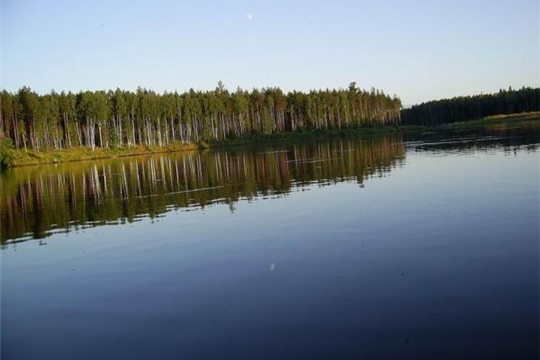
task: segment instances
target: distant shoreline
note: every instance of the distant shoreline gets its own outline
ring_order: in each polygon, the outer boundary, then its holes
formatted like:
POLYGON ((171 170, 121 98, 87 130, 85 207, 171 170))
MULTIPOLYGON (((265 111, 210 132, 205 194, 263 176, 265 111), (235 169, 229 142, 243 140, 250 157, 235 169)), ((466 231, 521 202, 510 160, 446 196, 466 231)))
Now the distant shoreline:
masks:
POLYGON ((141 146, 119 149, 109 149, 97 148, 93 150, 86 147, 78 147, 67 149, 54 149, 38 151, 21 149, 9 149, 7 167, 11 168, 93 160, 148 155, 162 153, 168 153, 230 147, 235 146, 265 144, 304 140, 318 140, 345 137, 369 136, 383 134, 420 132, 431 129, 443 129, 470 128, 498 123, 518 121, 540 121, 540 111, 526 113, 503 115, 495 115, 476 120, 446 124, 435 127, 416 125, 393 125, 317 131, 303 131, 250 136, 242 138, 237 138, 214 142, 184 143, 173 143, 165 147, 151 146, 141 146))

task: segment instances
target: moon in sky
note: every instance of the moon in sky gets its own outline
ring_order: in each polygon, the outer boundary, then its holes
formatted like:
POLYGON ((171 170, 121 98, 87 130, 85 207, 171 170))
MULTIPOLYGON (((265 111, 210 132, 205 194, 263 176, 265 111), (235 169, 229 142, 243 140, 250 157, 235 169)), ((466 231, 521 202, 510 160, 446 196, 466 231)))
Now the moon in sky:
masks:
POLYGON ((250 13, 247 14, 247 19, 250 20, 252 20, 252 14, 250 13))

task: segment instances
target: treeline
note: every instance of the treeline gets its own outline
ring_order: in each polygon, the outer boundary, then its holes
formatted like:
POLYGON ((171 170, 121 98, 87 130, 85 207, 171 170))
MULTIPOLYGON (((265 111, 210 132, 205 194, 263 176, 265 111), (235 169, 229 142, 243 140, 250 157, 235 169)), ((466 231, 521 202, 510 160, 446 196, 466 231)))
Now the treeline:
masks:
POLYGON ((509 89, 500 91, 494 94, 486 94, 431 101, 410 107, 412 108, 402 110, 401 116, 403 124, 412 125, 421 125, 434 126, 441 124, 473 120, 479 119, 488 116, 502 114, 510 114, 535 111, 540 111, 540 88, 524 87, 518 90, 509 89))
POLYGON ((39 95, 26 86, 15 93, 1 91, 0 114, 0 138, 11 138, 15 148, 29 148, 34 150, 68 148, 77 146, 110 148, 142 145, 153 146, 163 146, 174 142, 193 143, 204 141, 214 141, 253 135, 304 130, 321 130, 398 123, 400 118, 401 100, 395 96, 391 97, 378 90, 367 91, 358 89, 353 82, 347 89, 284 93, 278 88, 255 89, 248 91, 239 88, 234 92, 229 92, 220 81, 215 90, 203 92, 191 90, 181 94, 176 92, 160 94, 140 87, 134 92, 117 89, 113 91, 88 91, 76 93, 54 92, 44 95, 39 95))
POLYGON ((153 218, 172 210, 191 210, 217 203, 228 204, 232 212, 237 201, 268 197, 285 196, 298 187, 317 185, 322 186, 343 181, 354 182, 362 186, 368 178, 387 176, 396 166, 404 164, 405 150, 402 135, 393 135, 366 139, 361 142, 347 140, 280 145, 261 148, 234 147, 219 151, 191 152, 141 157, 124 158, 106 161, 67 163, 52 167, 29 167, 0 175, 0 244, 16 239, 46 237, 53 231, 68 231, 104 224, 115 224, 135 221, 143 217, 153 218))

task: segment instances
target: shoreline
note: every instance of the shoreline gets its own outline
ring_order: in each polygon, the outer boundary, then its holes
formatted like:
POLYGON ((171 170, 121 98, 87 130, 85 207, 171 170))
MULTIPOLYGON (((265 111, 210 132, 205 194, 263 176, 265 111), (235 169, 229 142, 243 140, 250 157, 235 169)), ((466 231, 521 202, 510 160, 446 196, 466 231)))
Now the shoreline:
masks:
POLYGON ((366 127, 317 131, 308 131, 288 132, 229 139, 212 142, 186 143, 173 143, 163 147, 140 145, 135 147, 119 149, 109 149, 97 148, 93 150, 86 147, 75 147, 68 149, 54 149, 38 151, 21 149, 12 149, 4 150, 3 156, 7 158, 2 165, 9 169, 21 167, 105 159, 150 155, 154 154, 204 150, 237 146, 267 144, 278 143, 290 141, 308 141, 337 138, 346 138, 401 133, 415 133, 430 130, 470 128, 493 124, 521 121, 540 121, 540 112, 530 112, 526 113, 491 116, 472 121, 443 124, 434 127, 419 125, 391 125, 375 127, 366 127))
POLYGON ((318 131, 303 131, 253 136, 210 142, 202 141, 198 143, 173 143, 163 147, 142 145, 134 147, 119 149, 105 149, 97 147, 93 150, 86 147, 73 147, 69 149, 53 149, 37 151, 26 149, 10 149, 8 164, 3 167, 9 169, 24 167, 86 161, 141 156, 164 153, 195 151, 241 146, 278 143, 290 141, 307 141, 336 138, 341 137, 346 138, 416 131, 422 131, 425 127, 413 126, 383 126, 385 127, 358 128, 318 131))

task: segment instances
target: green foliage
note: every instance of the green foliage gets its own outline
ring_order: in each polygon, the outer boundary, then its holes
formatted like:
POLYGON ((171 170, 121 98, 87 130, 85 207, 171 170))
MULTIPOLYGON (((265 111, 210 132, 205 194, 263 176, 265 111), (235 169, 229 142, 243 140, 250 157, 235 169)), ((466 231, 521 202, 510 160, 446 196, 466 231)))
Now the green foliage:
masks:
POLYGON ((0 167, 8 167, 11 163, 13 156, 13 150, 14 148, 12 139, 8 138, 0 138, 0 167))

